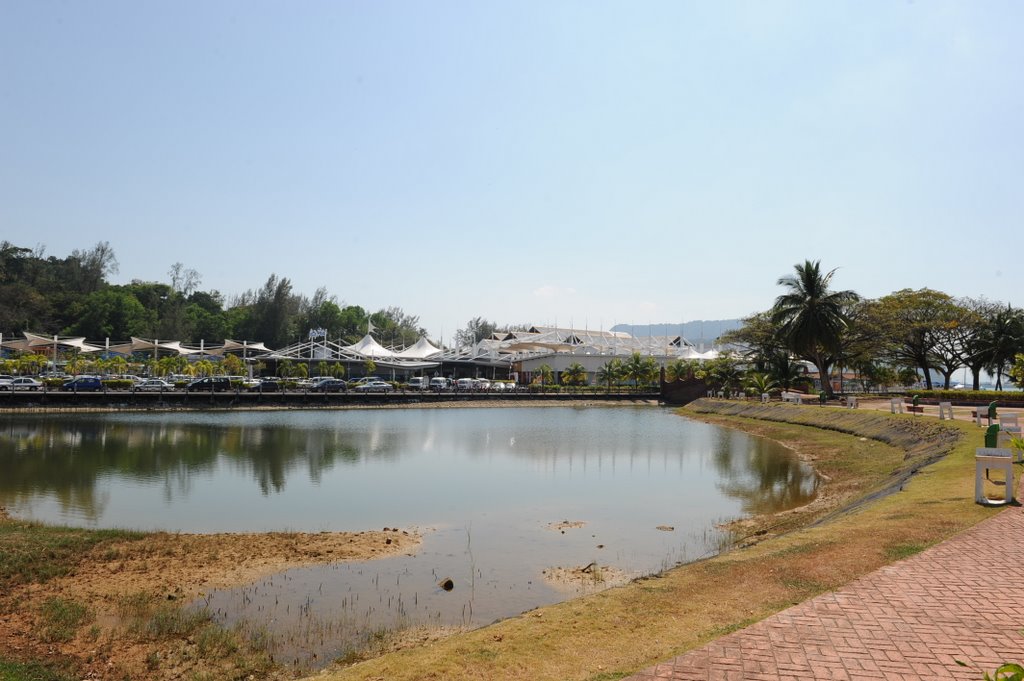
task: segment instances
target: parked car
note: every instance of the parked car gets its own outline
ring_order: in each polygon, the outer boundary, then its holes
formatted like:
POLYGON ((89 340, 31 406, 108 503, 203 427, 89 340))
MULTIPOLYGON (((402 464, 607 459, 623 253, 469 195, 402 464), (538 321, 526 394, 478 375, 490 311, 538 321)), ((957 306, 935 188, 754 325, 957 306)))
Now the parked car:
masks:
POLYGON ((282 383, 275 379, 271 378, 265 378, 260 380, 259 384, 255 390, 261 392, 278 392, 282 391, 282 383))
POLYGON ((455 385, 456 390, 461 391, 471 391, 475 388, 475 383, 474 379, 470 378, 461 378, 456 380, 455 385))
POLYGON ((66 391, 82 392, 87 391, 102 391, 104 388, 100 378, 96 376, 78 376, 62 384, 59 390, 66 391))
POLYGON ((500 381, 496 381, 491 383, 491 390, 497 392, 501 392, 505 390, 505 383, 500 381))
POLYGON ((450 381, 448 378, 440 377, 435 377, 430 379, 429 386, 430 389, 438 392, 446 390, 450 387, 450 381))
POLYGON ((359 392, 380 392, 387 393, 393 390, 392 384, 382 381, 370 381, 360 384, 355 387, 355 390, 359 392))
POLYGON ((479 378, 474 380, 474 389, 480 391, 489 391, 491 388, 491 382, 486 379, 479 378))
POLYGON ((193 381, 187 385, 187 391, 200 391, 219 392, 231 390, 230 380, 224 376, 208 376, 193 381))
POLYGON ((428 389, 430 382, 427 377, 413 377, 408 380, 408 389, 413 390, 424 390, 428 389))
POLYGON ((175 385, 165 380, 158 378, 152 378, 144 381, 136 386, 136 390, 145 391, 169 391, 175 389, 175 385))
POLYGON ((43 383, 31 377, 19 377, 7 382, 0 383, 0 390, 27 390, 34 391, 42 389, 43 383))
POLYGON ((347 384, 343 379, 333 378, 326 378, 315 383, 311 390, 318 392, 339 392, 347 390, 347 384))

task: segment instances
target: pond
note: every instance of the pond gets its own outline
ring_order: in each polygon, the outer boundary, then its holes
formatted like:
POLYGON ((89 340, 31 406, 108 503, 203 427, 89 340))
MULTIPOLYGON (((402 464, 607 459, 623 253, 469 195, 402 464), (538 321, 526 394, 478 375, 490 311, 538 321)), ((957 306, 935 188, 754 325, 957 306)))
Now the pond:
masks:
POLYGON ((0 503, 18 516, 62 524, 194 532, 347 531, 393 527, 424 529, 425 542, 416 556, 293 570, 249 587, 209 594, 206 603, 227 625, 244 620, 267 628, 281 657, 329 659, 361 643, 371 632, 415 624, 477 626, 603 586, 599 578, 570 587, 546 580, 555 567, 577 568, 595 563, 595 569, 637 577, 716 553, 729 538, 715 526, 747 514, 779 511, 809 503, 818 488, 815 473, 779 444, 683 418, 667 410, 650 407, 472 408, 246 412, 182 412, 3 417, 0 439, 0 503), (446 592, 437 582, 450 576, 455 588, 446 592), (583 526, 551 527, 561 521, 578 521, 583 526), (296 626, 308 634, 295 640, 296 626))

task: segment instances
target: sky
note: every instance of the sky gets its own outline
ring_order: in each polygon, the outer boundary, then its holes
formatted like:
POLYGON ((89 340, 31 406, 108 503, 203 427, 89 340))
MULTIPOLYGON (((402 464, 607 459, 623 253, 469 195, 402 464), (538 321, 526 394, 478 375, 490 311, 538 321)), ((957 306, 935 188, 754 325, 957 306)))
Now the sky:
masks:
POLYGON ((70 2, 6 0, 0 3, 0 239, 60 257, 108 240, 120 264, 111 282, 170 281, 168 270, 178 262, 201 273, 201 288, 230 296, 261 287, 271 274, 290 279, 296 292, 311 296, 322 285, 343 304, 403 308, 435 337, 449 338, 470 319, 590 328, 739 317, 767 309, 782 291, 776 281, 806 259, 837 269, 832 285, 870 298, 913 287, 1021 305, 1021 217, 1024 212, 1024 3, 992 1, 530 2, 395 2, 70 2))

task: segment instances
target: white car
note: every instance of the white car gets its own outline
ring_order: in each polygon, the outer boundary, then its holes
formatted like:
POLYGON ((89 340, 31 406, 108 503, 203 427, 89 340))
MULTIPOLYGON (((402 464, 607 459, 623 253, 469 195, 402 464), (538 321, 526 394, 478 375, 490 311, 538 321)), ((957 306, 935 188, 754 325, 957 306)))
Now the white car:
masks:
POLYGON ((165 380, 157 378, 152 378, 146 380, 141 383, 136 385, 136 389, 142 391, 170 391, 175 389, 175 385, 165 380))
POLYGON ((27 390, 34 391, 42 389, 43 385, 40 381, 30 377, 19 377, 7 382, 0 383, 0 390, 27 390))
POLYGON ((505 389, 505 383, 498 381, 496 381, 491 383, 490 387, 492 391, 497 392, 503 392, 505 389))
POLYGON ((387 393, 393 390, 393 386, 387 382, 381 381, 370 381, 359 384, 355 387, 355 391, 362 392, 382 392, 387 393))

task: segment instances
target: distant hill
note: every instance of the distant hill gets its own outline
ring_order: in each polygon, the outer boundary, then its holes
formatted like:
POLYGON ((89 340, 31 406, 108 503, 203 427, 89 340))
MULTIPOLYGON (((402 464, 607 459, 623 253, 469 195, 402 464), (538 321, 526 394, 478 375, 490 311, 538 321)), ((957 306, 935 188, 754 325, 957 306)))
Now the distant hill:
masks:
POLYGON ((728 320, 696 320, 678 324, 657 324, 639 325, 619 324, 609 329, 614 332, 627 332, 635 337, 652 336, 672 336, 681 335, 695 345, 703 344, 710 347, 722 333, 742 327, 742 319, 730 319, 728 320))

